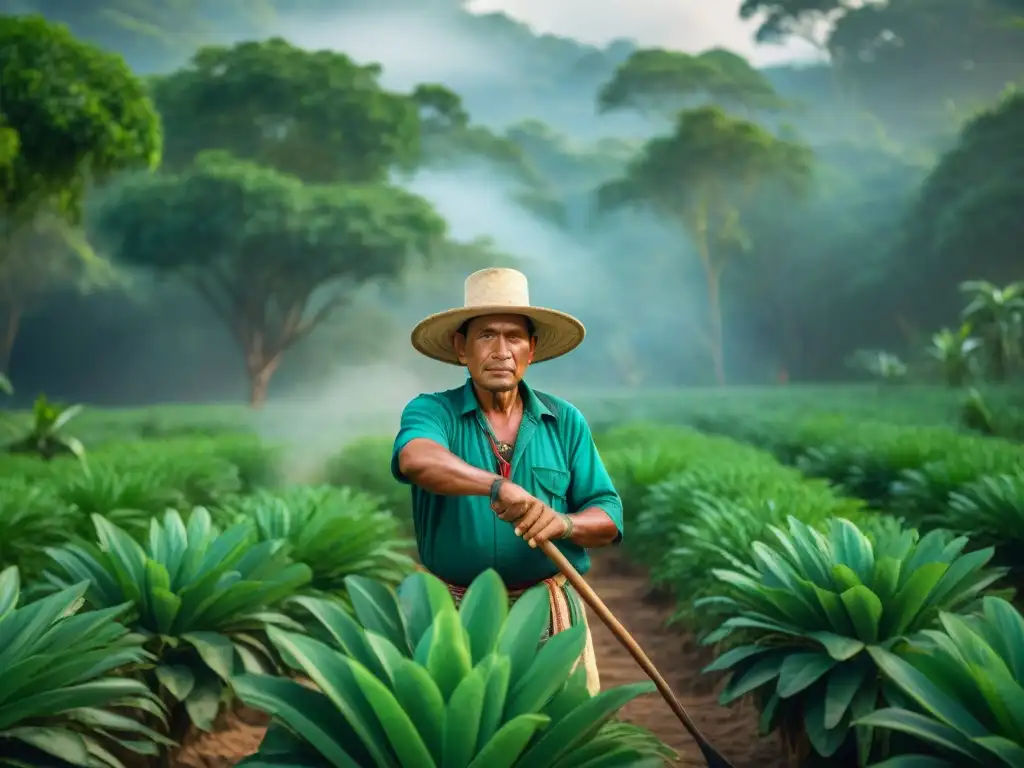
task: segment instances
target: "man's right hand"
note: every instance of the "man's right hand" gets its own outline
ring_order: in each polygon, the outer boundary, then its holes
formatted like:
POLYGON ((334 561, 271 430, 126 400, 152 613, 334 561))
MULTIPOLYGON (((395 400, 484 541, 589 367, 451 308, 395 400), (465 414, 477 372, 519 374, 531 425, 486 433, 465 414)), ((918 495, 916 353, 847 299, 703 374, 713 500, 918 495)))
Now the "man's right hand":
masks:
POLYGON ((513 523, 525 514, 533 505, 542 503, 519 485, 506 481, 500 486, 497 502, 491 505, 493 510, 502 521, 513 523))

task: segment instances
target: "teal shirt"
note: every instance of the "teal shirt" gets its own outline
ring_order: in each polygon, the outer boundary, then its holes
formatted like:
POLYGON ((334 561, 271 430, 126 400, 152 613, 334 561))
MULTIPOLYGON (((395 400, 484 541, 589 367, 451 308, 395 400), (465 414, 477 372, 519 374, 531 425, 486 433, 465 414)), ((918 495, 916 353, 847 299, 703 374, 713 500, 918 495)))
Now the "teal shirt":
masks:
MULTIPOLYGON (((613 519, 621 538, 623 524, 622 503, 603 464, 586 421, 579 410, 564 400, 534 391, 523 382, 520 386, 524 412, 512 459, 511 480, 558 512, 571 513, 598 506, 613 519)), ((493 567, 510 587, 528 586, 557 574, 557 570, 539 549, 532 548, 514 534, 514 526, 499 519, 491 509, 489 497, 439 496, 412 485, 414 527, 420 560, 424 567, 448 583, 467 587, 481 572, 493 567)), ((441 445, 471 465, 497 473, 497 462, 483 425, 483 417, 470 380, 464 386, 443 392, 419 395, 405 407, 393 449, 392 473, 399 482, 409 483, 399 469, 399 453, 412 439, 425 438, 441 445)), ((556 545, 581 573, 589 571, 590 559, 586 550, 568 541, 556 545)))

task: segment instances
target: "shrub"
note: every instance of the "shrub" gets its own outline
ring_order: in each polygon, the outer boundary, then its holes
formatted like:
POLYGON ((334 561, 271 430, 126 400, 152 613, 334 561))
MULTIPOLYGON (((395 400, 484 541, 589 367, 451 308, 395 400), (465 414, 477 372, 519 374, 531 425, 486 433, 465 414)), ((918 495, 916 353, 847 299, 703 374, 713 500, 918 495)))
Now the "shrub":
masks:
POLYGON ((9 568, 0 573, 0 762, 24 768, 66 766, 122 768, 114 752, 125 751, 148 756, 170 742, 132 716, 140 710, 159 720, 164 715, 158 701, 144 684, 116 672, 145 662, 148 654, 118 621, 128 605, 118 605, 90 613, 78 613, 88 584, 82 582, 19 608, 20 582, 17 569, 9 568))
POLYGON ((44 547, 64 542, 74 525, 74 516, 49 485, 32 482, 19 477, 0 478, 0 569, 16 565, 24 575, 35 575, 45 561, 44 547))
POLYGON ((706 671, 730 670, 731 676, 720 698, 724 705, 752 692, 758 694, 762 708, 762 727, 765 732, 779 728, 788 744, 801 754, 811 751, 829 760, 855 748, 862 766, 875 745, 871 730, 853 728, 852 722, 869 714, 885 692, 879 686, 877 668, 869 651, 874 648, 890 649, 902 640, 934 625, 941 611, 970 611, 983 592, 1006 571, 985 568, 993 553, 990 548, 962 555, 967 539, 952 539, 937 530, 918 539, 915 530, 905 530, 873 545, 855 525, 843 519, 833 520, 826 536, 797 520, 789 519, 788 533, 772 526, 776 546, 757 543, 752 546, 753 567, 737 562, 732 569, 714 572, 725 588, 721 594, 703 601, 728 617, 704 642, 717 643, 741 632, 740 643, 710 664, 706 671))
POLYGON ((943 612, 940 617, 943 631, 928 631, 898 654, 879 648, 868 649, 887 679, 915 705, 915 709, 893 708, 881 709, 857 721, 858 725, 908 734, 919 740, 924 748, 947 755, 946 759, 920 756, 899 757, 882 764, 889 767, 925 765, 931 768, 955 768, 969 764, 1013 768, 1024 765, 1024 618, 1007 601, 992 597, 984 599, 982 615, 965 617, 943 612))
POLYGON ((589 696, 582 667, 573 672, 585 643, 584 627, 578 626, 555 635, 541 646, 539 640, 550 619, 546 590, 531 590, 510 608, 504 587, 496 572, 488 571, 474 581, 458 611, 443 583, 426 574, 414 574, 401 585, 398 595, 374 581, 353 577, 349 584, 357 619, 330 602, 299 598, 333 637, 333 645, 274 629, 272 639, 317 684, 317 691, 290 680, 247 675, 234 683, 243 701, 272 715, 276 720, 259 752, 242 765, 341 765, 468 766, 490 768, 608 765, 659 766, 671 753, 654 736, 637 727, 611 720, 624 704, 654 688, 648 683, 629 685, 589 696))
POLYGON ((327 461, 323 471, 323 482, 331 485, 356 489, 381 499, 385 508, 393 512, 400 521, 411 526, 412 506, 410 488, 395 481, 391 473, 391 459, 393 440, 388 437, 364 437, 347 445, 327 461))
POLYGON ((292 559, 308 566, 313 574, 309 589, 348 598, 343 584, 348 576, 363 576, 395 586, 414 569, 414 562, 405 552, 413 543, 402 539, 399 522, 389 512, 383 511, 375 498, 351 489, 330 487, 310 488, 298 486, 277 493, 263 492, 237 499, 225 507, 225 511, 254 521, 258 541, 286 540, 289 544, 292 559))
POLYGON ((222 532, 212 525, 209 513, 201 507, 193 511, 186 526, 178 512, 168 510, 162 523, 153 519, 145 546, 101 516, 92 516, 99 545, 82 542, 48 550, 55 570, 43 574, 52 586, 64 589, 71 583, 88 582, 85 598, 90 608, 101 610, 127 603, 133 607, 125 620, 133 632, 142 635, 156 662, 144 678, 170 710, 171 735, 178 741, 189 721, 205 731, 211 728, 233 675, 243 668, 264 672, 279 670, 279 659, 262 637, 267 627, 274 624, 297 629, 298 625, 273 609, 310 581, 309 567, 289 562, 284 541, 251 542, 251 523, 239 523, 222 532))

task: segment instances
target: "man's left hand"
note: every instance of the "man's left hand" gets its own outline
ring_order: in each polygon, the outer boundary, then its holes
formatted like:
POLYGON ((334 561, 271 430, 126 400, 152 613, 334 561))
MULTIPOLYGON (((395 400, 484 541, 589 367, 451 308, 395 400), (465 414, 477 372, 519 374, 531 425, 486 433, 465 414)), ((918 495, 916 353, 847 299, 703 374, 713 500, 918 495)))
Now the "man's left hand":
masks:
POLYGON ((522 537, 532 548, 545 541, 563 538, 569 530, 569 524, 564 516, 541 502, 538 501, 528 507, 522 515, 514 521, 516 535, 522 537))

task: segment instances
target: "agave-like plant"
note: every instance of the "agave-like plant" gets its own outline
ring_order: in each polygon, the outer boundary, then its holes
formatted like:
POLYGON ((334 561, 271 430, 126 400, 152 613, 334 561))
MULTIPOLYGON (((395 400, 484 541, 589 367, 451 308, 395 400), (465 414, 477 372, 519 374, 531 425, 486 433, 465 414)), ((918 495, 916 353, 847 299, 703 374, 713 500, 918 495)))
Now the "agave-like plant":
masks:
POLYGON ((75 437, 64 433, 64 428, 83 411, 84 406, 80 405, 65 406, 51 401, 44 394, 40 394, 34 403, 32 413, 32 422, 29 433, 8 446, 7 450, 13 453, 33 454, 47 460, 62 454, 71 454, 84 462, 86 453, 83 444, 75 437))
POLYGON ((45 561, 44 547, 59 544, 67 539, 68 531, 73 528, 73 518, 67 507, 54 492, 51 484, 35 482, 23 477, 5 477, 0 480, 0 568, 17 565, 24 576, 34 576, 45 561))
POLYGON ((491 570, 475 579, 457 610, 446 587, 433 576, 417 572, 402 583, 397 594, 384 585, 358 576, 347 579, 356 619, 332 601, 306 597, 296 599, 323 624, 331 643, 277 629, 270 630, 273 641, 318 686, 316 690, 290 679, 246 674, 234 681, 241 700, 272 715, 275 723, 258 753, 241 764, 253 766, 331 765, 346 768, 374 765, 384 768, 557 768, 592 766, 660 766, 673 754, 647 730, 611 719, 628 702, 654 688, 648 683, 632 684, 590 696, 582 667, 573 671, 586 643, 583 626, 573 627, 539 643, 550 618, 546 590, 530 590, 511 607, 500 577, 491 570))
POLYGON ((879 764, 876 768, 956 768, 967 765, 1013 768, 1024 766, 1024 617, 1004 599, 985 597, 981 616, 960 616, 943 612, 940 617, 943 631, 930 630, 896 654, 877 647, 869 651, 887 679, 916 705, 916 709, 896 708, 880 709, 857 721, 858 726, 898 732, 912 736, 929 751, 929 755, 903 754, 879 764), (946 757, 934 757, 935 750, 946 757))
POLYGON ((159 720, 165 716, 160 703, 145 684, 117 672, 148 662, 148 654, 118 621, 129 605, 117 605, 95 612, 79 612, 88 583, 80 583, 19 607, 21 578, 13 566, 0 572, 0 764, 23 768, 77 766, 123 768, 114 752, 125 751, 145 756, 157 754, 159 746, 170 742, 132 715, 142 711, 159 720))
POLYGON ((398 519, 382 509, 375 498, 347 488, 298 486, 274 492, 265 491, 240 498, 224 506, 225 512, 253 521, 258 541, 286 540, 290 546, 293 560, 306 564, 313 571, 309 589, 346 599, 345 578, 354 575, 364 576, 395 586, 414 570, 414 563, 407 553, 413 543, 404 539, 398 519))
POLYGON ((828 759, 855 749, 859 764, 866 765, 875 745, 872 731, 853 727, 853 722, 874 710, 885 694, 870 649, 890 649, 909 636, 935 625, 941 611, 970 611, 987 587, 1005 574, 1005 569, 986 568, 994 552, 991 548, 963 554, 967 538, 949 539, 948 534, 937 530, 918 539, 914 529, 879 537, 875 544, 847 519, 832 520, 827 536, 790 517, 787 532, 770 526, 777 543, 774 548, 760 542, 752 545, 753 567, 736 559, 733 570, 717 570, 715 574, 727 591, 700 603, 715 606, 729 617, 703 641, 716 644, 741 631, 742 642, 716 659, 705 671, 731 671, 730 679, 721 696, 723 705, 754 692, 762 703, 762 731, 780 730, 789 748, 803 755, 812 752, 828 759))
POLYGON ((88 582, 85 600, 92 609, 104 609, 130 602, 132 609, 125 620, 133 632, 142 635, 156 662, 144 677, 153 690, 157 691, 170 712, 170 733, 178 741, 190 722, 203 730, 210 730, 224 700, 230 693, 230 679, 242 669, 268 673, 280 669, 280 660, 264 639, 267 626, 278 625, 299 631, 299 625, 274 609, 301 589, 311 577, 307 566, 290 562, 284 541, 270 541, 252 545, 250 524, 240 523, 220 532, 204 508, 196 508, 186 524, 178 512, 168 510, 162 522, 152 520, 146 545, 140 545, 125 531, 98 515, 92 516, 99 544, 82 542, 48 550, 54 569, 43 574, 51 586, 63 589, 73 583, 88 582))

